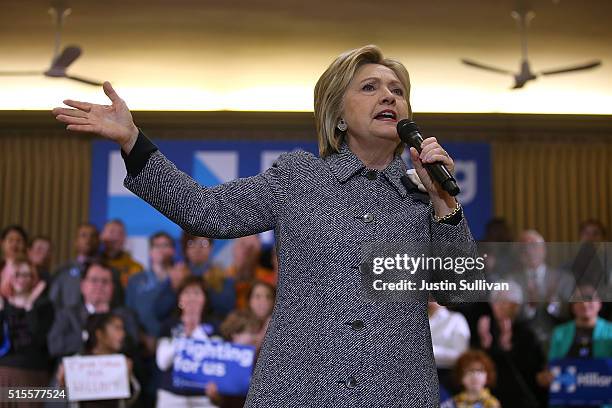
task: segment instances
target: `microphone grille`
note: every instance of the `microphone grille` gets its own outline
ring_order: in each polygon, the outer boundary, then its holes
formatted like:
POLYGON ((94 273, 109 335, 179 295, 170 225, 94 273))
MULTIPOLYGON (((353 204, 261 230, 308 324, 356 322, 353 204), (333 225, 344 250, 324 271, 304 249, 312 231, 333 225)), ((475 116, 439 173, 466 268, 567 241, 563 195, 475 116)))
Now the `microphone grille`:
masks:
POLYGON ((419 132, 419 129, 415 122, 412 121, 407 119, 404 119, 399 122, 398 123, 397 128, 399 135, 403 134, 408 135, 411 133, 415 132, 419 132))

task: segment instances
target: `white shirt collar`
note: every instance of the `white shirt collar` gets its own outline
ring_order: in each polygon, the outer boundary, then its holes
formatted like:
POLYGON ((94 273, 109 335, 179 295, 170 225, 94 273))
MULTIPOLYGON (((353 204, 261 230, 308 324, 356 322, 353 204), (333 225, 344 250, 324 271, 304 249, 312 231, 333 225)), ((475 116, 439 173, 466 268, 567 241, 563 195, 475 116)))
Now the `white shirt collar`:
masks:
POLYGON ((95 306, 94 305, 89 303, 85 303, 85 307, 88 313, 91 314, 95 314, 96 312, 95 306))

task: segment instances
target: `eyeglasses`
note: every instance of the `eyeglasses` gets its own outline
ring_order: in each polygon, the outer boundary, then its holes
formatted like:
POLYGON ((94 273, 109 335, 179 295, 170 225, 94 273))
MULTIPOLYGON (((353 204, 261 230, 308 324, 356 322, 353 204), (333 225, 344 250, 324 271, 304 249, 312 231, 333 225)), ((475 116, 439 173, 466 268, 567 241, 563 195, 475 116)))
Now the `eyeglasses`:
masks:
POLYGON ((113 282, 112 281, 108 279, 100 278, 87 278, 86 281, 92 284, 109 285, 113 282))
POLYGON ((198 247, 201 248, 206 248, 210 246, 210 244, 208 240, 203 239, 201 240, 188 240, 187 242, 187 246, 190 248, 198 247))
POLYGON ((150 247, 152 248, 173 248, 173 245, 169 244, 155 244, 150 247))

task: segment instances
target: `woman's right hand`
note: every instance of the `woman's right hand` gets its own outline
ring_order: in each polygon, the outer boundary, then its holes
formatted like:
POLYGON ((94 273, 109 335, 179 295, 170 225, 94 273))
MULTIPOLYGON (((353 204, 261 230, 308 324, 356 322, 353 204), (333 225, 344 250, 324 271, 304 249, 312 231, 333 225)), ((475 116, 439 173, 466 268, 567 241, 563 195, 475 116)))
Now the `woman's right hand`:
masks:
POLYGON ((70 100, 63 100, 64 104, 76 109, 57 107, 52 110, 57 120, 67 124, 67 130, 95 133, 103 137, 111 140, 117 142, 126 153, 130 152, 136 141, 139 131, 135 125, 131 114, 126 104, 118 95, 113 88, 109 81, 103 83, 103 89, 105 93, 111 101, 112 105, 102 105, 85 102, 70 100))

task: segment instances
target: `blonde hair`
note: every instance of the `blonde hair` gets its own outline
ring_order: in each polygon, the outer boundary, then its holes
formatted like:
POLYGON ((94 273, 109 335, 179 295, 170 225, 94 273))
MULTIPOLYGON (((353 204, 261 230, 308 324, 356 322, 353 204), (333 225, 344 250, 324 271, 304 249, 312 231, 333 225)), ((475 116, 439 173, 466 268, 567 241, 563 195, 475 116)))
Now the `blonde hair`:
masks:
MULTIPOLYGON (((404 96, 408 104, 409 116, 412 117, 412 112, 409 101, 410 87, 409 73, 402 63, 394 59, 384 58, 381 49, 374 45, 367 45, 360 48, 347 51, 337 57, 324 72, 317 82, 314 92, 314 115, 320 155, 322 157, 338 152, 344 135, 337 127, 343 105, 343 98, 350 82, 359 68, 367 63, 378 64, 388 67, 394 72, 404 87, 406 92, 404 96)), ((395 153, 401 153, 404 144, 400 143, 395 153)))

